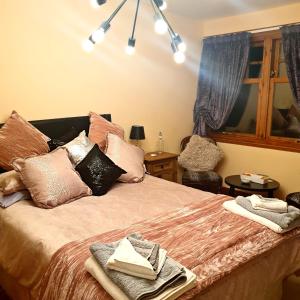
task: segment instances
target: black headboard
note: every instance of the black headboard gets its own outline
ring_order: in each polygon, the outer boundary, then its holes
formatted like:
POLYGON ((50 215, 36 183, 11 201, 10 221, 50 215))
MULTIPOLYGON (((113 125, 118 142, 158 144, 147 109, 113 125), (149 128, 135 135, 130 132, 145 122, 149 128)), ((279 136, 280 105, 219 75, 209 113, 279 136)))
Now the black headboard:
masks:
MULTIPOLYGON (((43 133, 49 137, 50 138, 58 138, 66 133, 66 131, 70 129, 72 127, 74 127, 79 130, 77 131, 81 131, 85 130, 88 135, 89 129, 89 117, 87 116, 81 116, 77 117, 72 117, 64 118, 50 119, 31 121, 29 122, 33 125, 43 133)), ((111 122, 111 114, 101 114, 102 117, 111 122)), ((3 124, 0 124, 1 128, 3 124)))
MULTIPOLYGON (((88 135, 89 129, 89 116, 80 116, 78 117, 73 117, 63 118, 51 119, 31 121, 29 122, 33 125, 43 133, 52 139, 61 137, 65 134, 67 130, 71 129, 71 127, 75 127, 79 132, 85 130, 88 135)), ((101 114, 102 117, 111 122, 111 114, 101 114)), ((4 172, 0 167, 0 173, 4 172)), ((0 124, 0 128, 1 128, 3 124, 0 124)))

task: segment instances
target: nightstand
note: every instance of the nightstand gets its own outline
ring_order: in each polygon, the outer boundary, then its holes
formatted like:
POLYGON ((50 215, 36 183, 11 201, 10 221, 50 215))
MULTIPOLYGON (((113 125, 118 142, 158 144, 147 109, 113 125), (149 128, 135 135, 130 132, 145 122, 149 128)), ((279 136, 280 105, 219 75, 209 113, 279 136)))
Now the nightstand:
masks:
POLYGON ((151 156, 151 153, 149 153, 145 154, 145 158, 144 160, 147 171, 150 175, 171 181, 176 182, 177 182, 177 159, 178 155, 171 153, 163 152, 155 156, 151 156))

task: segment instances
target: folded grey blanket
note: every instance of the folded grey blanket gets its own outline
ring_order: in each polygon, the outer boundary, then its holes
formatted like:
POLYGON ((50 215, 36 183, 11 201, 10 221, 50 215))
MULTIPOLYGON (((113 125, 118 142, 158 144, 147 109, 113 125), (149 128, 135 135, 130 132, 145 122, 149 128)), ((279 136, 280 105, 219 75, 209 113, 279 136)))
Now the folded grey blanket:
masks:
POLYGON ((279 225, 281 228, 286 229, 299 219, 300 219, 300 211, 299 209, 292 206, 288 206, 288 212, 286 213, 280 213, 270 212, 262 210, 253 209, 253 208, 250 201, 244 197, 240 196, 239 195, 236 199, 236 203, 252 213, 260 216, 270 220, 271 221, 279 225))
POLYGON ((156 271, 158 267, 159 261, 159 255, 160 245, 149 241, 143 240, 142 236, 138 234, 132 234, 127 237, 127 238, 133 246, 137 252, 148 260, 152 266, 154 271, 156 271))
POLYGON ((16 192, 10 195, 3 196, 1 192, 0 195, 0 207, 5 208, 7 208, 11 206, 17 202, 23 200, 30 200, 31 198, 29 192, 30 191, 25 190, 23 191, 16 192))
POLYGON ((160 272, 156 280, 149 280, 128 275, 117 271, 111 270, 106 267, 106 264, 109 258, 114 252, 119 243, 117 242, 109 244, 104 244, 98 243, 91 246, 90 251, 106 274, 131 300, 148 300, 158 296, 168 288, 177 286, 183 283, 187 280, 186 274, 183 267, 181 266, 172 259, 167 256, 165 263, 160 272))

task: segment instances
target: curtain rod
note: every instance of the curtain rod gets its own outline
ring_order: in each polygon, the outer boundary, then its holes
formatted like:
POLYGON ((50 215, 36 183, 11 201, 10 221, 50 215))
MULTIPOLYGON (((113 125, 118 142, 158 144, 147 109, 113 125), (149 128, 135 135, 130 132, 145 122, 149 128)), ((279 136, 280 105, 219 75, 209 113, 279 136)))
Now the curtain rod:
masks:
POLYGON ((262 32, 268 30, 277 30, 284 26, 300 25, 300 22, 294 22, 296 23, 279 24, 281 25, 270 26, 258 28, 248 29, 249 30, 244 30, 233 32, 222 34, 213 35, 209 36, 204 36, 203 39, 205 39, 211 37, 215 37, 225 35, 235 34, 243 32, 251 32, 249 33, 262 32))

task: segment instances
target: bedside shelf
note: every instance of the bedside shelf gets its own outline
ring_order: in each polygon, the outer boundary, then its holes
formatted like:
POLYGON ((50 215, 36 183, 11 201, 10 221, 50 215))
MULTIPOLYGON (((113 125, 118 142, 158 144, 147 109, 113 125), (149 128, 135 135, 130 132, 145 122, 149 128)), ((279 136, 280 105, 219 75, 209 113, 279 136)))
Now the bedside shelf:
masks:
POLYGON ((144 160, 147 171, 150 175, 171 181, 176 182, 177 182, 177 159, 178 155, 176 154, 165 152, 161 152, 163 153, 160 153, 156 156, 151 156, 151 153, 149 153, 145 154, 145 158, 144 160))

